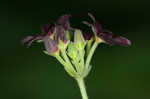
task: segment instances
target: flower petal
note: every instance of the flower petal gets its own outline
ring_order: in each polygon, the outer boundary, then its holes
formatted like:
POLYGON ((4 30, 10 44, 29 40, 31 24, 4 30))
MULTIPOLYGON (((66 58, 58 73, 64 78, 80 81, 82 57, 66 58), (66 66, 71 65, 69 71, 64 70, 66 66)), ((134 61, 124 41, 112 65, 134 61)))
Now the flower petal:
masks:
POLYGON ((100 23, 96 21, 94 16, 90 13, 88 13, 89 17, 93 20, 93 24, 88 23, 90 22, 84 21, 83 20, 83 24, 88 25, 86 26, 92 27, 92 31, 96 34, 94 35, 100 35, 101 32, 102 34, 102 27, 100 23))
POLYGON ((113 38, 113 34, 108 32, 103 32, 105 33, 100 33, 98 36, 98 37, 107 43, 111 45, 115 44, 114 43, 112 36, 113 38))
POLYGON ((115 43, 116 43, 121 46, 127 46, 131 45, 130 39, 129 41, 127 38, 123 37, 119 36, 121 37, 118 37, 114 38, 115 43))
POLYGON ((56 26, 56 37, 55 35, 56 38, 55 39, 58 45, 59 41, 59 39, 63 41, 65 44, 68 40, 66 36, 64 28, 61 26, 56 26))
POLYGON ((97 23, 99 22, 94 22, 93 27, 93 31, 97 34, 95 35, 100 35, 101 32, 102 34, 102 28, 101 24, 97 23))
POLYGON ((48 29, 48 31, 47 35, 50 36, 53 34, 56 26, 55 24, 51 24, 48 29))
POLYGON ((44 37, 43 41, 44 39, 44 44, 46 49, 49 54, 52 52, 56 52, 58 49, 57 44, 54 42, 56 41, 54 41, 50 38, 47 36, 45 37, 44 37))
POLYGON ((42 40, 42 36, 34 35, 36 36, 28 36, 24 38, 21 42, 23 44, 27 45, 29 47, 32 43, 33 41, 38 40, 42 40))
POLYGON ((90 22, 84 21, 82 23, 90 27, 92 27, 92 24, 88 23, 90 22))
POLYGON ((70 28, 69 19, 71 16, 72 15, 67 14, 62 16, 57 20, 57 24, 58 24, 62 25, 65 30, 68 30, 70 28))
POLYGON ((94 16, 90 13, 88 13, 88 15, 95 23, 96 20, 94 16))

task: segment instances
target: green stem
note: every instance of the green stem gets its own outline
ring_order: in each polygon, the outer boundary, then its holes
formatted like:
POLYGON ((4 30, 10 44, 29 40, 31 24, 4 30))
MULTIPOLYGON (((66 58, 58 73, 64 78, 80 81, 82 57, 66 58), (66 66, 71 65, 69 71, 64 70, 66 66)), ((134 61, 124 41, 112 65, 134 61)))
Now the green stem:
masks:
POLYGON ((91 46, 92 45, 87 43, 86 50, 87 56, 89 54, 91 46))
POLYGON ((62 55, 64 59, 70 67, 70 69, 71 67, 73 71, 76 72, 74 68, 71 63, 71 62, 66 54, 66 51, 61 51, 62 53, 62 55))
POLYGON ((66 64, 62 58, 59 56, 57 55, 55 56, 58 61, 64 66, 66 66, 66 64))
POLYGON ((92 57, 96 48, 97 48, 98 44, 99 43, 95 42, 94 43, 91 49, 90 50, 89 54, 88 54, 85 67, 87 68, 88 67, 92 57))
POLYGON ((77 79, 78 86, 79 86, 82 97, 82 99, 88 99, 88 98, 85 86, 84 81, 84 79, 82 78, 77 78, 76 81, 77 79))
POLYGON ((76 75, 76 73, 73 68, 73 71, 72 68, 59 56, 57 55, 55 56, 58 61, 63 65, 65 70, 71 75, 69 76, 75 77, 76 75))

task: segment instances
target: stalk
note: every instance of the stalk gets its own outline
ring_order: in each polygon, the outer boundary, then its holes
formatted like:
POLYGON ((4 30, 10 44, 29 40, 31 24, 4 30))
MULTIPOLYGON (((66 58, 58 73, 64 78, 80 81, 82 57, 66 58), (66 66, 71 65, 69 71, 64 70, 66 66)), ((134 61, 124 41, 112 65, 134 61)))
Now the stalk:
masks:
POLYGON ((78 85, 79 86, 82 97, 82 99, 88 99, 88 98, 85 85, 84 83, 84 79, 82 78, 76 78, 78 85))
POLYGON ((87 68, 88 67, 93 55, 96 48, 97 48, 98 44, 99 43, 95 42, 94 43, 91 49, 90 50, 89 54, 88 54, 85 66, 87 68))

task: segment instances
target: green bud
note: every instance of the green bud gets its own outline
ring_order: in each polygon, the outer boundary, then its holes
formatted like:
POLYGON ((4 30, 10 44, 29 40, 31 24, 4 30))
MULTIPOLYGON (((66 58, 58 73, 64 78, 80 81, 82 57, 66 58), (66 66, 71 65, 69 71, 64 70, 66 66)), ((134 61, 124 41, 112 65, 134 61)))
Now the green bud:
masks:
POLYGON ((77 62, 79 62, 80 58, 78 57, 79 55, 79 53, 74 43, 72 42, 70 42, 68 46, 68 48, 67 53, 69 57, 73 60, 77 62))
POLYGON ((74 43, 76 44, 76 48, 79 50, 85 49, 84 48, 86 44, 86 42, 82 34, 81 30, 77 29, 76 28, 74 35, 74 43))

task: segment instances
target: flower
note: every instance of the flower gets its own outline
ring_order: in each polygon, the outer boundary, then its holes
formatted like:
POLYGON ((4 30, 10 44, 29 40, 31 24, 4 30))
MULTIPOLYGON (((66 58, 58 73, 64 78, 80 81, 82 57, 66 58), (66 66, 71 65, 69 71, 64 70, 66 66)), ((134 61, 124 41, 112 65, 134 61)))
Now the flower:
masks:
POLYGON ((33 41, 39 41, 39 40, 44 42, 45 47, 48 53, 52 52, 56 52, 58 49, 57 45, 56 45, 55 41, 51 40, 53 39, 49 37, 54 33, 55 26, 56 25, 52 24, 49 26, 45 26, 47 25, 42 26, 42 33, 39 35, 34 35, 25 37, 22 41, 22 43, 27 45, 29 47, 33 41))
POLYGON ((29 47, 32 43, 34 41, 43 42, 45 46, 46 51, 44 51, 46 55, 47 54, 53 56, 62 64, 66 72, 76 80, 78 84, 81 91, 82 97, 84 99, 88 99, 88 95, 87 97, 84 81, 84 78, 88 75, 92 67, 91 62, 92 56, 93 56, 96 49, 99 44, 99 43, 104 42, 109 44, 110 45, 118 44, 119 45, 123 46, 127 46, 131 44, 129 40, 121 36, 117 36, 113 34, 112 33, 112 32, 107 30, 103 30, 101 24, 98 23, 93 15, 89 13, 88 15, 90 16, 93 21, 93 24, 91 24, 86 21, 82 22, 92 28, 92 30, 94 33, 91 32, 91 33, 82 32, 82 30, 70 27, 69 18, 72 16, 68 14, 62 15, 55 23, 48 25, 43 25, 42 28, 42 33, 38 35, 32 35, 25 37, 21 42, 29 47))
POLYGON ((65 30, 71 29, 69 21, 69 18, 72 16, 69 14, 67 14, 62 16, 57 20, 57 24, 60 25, 62 25, 65 30))
POLYGON ((67 14, 62 16, 57 20, 56 24, 57 22, 57 26, 62 26, 64 30, 64 32, 69 33, 67 34, 65 35, 69 37, 66 38, 70 39, 73 35, 74 30, 71 26, 70 28, 69 18, 72 16, 69 14, 67 14))
MULTIPOLYGON (((69 31, 69 33, 71 33, 73 30, 74 29, 70 27, 69 23, 69 19, 70 15, 66 15, 68 14, 61 16, 57 21, 55 24, 52 24, 48 26, 47 25, 43 25, 42 28, 42 33, 39 35, 32 35, 25 37, 22 41, 22 43, 28 46, 29 47, 32 43, 34 41, 43 41, 45 46, 45 48, 49 54, 52 53, 54 53, 58 51, 59 47, 59 39, 62 40, 63 43, 66 43, 68 39, 67 38, 65 32, 65 31, 69 31)), ((70 35, 72 34, 68 34, 70 35)))
POLYGON ((126 46, 131 45, 130 39, 129 41, 127 38, 121 36, 117 36, 113 34, 111 33, 113 32, 103 30, 101 24, 99 24, 99 22, 95 20, 95 17, 90 13, 88 13, 88 14, 93 21, 93 24, 88 23, 87 21, 83 21, 83 23, 90 27, 92 27, 92 29, 96 37, 97 42, 105 42, 109 44, 110 45, 119 44, 117 45, 126 46))
POLYGON ((67 43, 68 40, 66 36, 64 28, 61 26, 57 26, 56 31, 55 39, 58 45, 59 41, 60 39, 63 43, 67 43))
POLYGON ((83 32, 83 36, 85 39, 86 40, 90 40, 95 36, 91 33, 89 33, 83 32))

